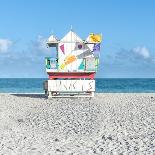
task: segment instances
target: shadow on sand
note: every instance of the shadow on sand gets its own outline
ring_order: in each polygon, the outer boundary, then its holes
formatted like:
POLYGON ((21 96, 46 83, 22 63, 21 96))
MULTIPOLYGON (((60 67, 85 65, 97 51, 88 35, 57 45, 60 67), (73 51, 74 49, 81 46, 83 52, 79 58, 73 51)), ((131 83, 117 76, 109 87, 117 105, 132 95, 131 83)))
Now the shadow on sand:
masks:
POLYGON ((48 99, 53 99, 57 100, 62 99, 67 99, 65 98, 72 100, 86 100, 87 101, 93 99, 90 97, 85 97, 87 98, 83 97, 62 97, 62 96, 54 98, 55 97, 51 98, 48 98, 48 96, 44 94, 19 94, 11 93, 10 95, 16 96, 19 97, 24 97, 33 98, 48 99))
POLYGON ((44 94, 9 94, 11 95, 19 97, 23 97, 36 98, 42 98, 47 99, 47 96, 44 94))

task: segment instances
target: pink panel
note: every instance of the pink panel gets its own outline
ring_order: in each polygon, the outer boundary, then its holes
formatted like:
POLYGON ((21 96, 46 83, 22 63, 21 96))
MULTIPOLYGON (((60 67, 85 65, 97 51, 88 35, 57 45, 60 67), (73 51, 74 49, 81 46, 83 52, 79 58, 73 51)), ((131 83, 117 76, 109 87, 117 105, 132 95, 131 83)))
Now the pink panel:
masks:
POLYGON ((78 72, 79 73, 75 73, 71 72, 73 73, 61 72, 49 72, 48 75, 49 75, 49 79, 58 79, 56 78, 63 79, 65 78, 70 79, 82 79, 80 78, 92 79, 93 80, 95 76, 95 72, 88 73, 78 72))

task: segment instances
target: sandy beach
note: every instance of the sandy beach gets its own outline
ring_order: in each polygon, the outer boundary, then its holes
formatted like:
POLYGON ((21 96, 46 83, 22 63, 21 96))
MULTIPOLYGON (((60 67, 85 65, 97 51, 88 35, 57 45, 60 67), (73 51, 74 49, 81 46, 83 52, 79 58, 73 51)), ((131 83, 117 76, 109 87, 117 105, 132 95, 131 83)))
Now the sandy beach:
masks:
POLYGON ((120 94, 118 93, 114 94, 111 93, 107 94, 95 94, 95 98, 56 98, 48 99, 43 95, 34 94, 36 95, 6 94, 0 94, 0 154, 9 155, 58 155, 97 155, 112 154, 116 155, 119 154, 126 155, 130 154, 132 155, 137 154, 141 155, 146 154, 155 154, 155 94, 151 93, 145 94, 144 93, 138 94, 134 93, 130 94, 120 94))

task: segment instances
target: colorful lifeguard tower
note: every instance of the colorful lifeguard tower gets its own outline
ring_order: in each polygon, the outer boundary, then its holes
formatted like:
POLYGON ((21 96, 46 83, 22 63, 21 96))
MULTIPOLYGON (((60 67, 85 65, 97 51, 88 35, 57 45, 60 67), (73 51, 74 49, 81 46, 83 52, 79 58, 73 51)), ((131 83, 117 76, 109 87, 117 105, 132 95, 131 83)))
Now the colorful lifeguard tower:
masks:
POLYGON ((92 33, 88 36, 86 40, 82 40, 76 33, 71 30, 61 39, 59 40, 56 36, 52 35, 48 38, 47 42, 47 46, 49 47, 56 48, 56 57, 54 58, 50 57, 46 57, 46 70, 49 79, 44 83, 44 88, 45 92, 48 96, 49 97, 77 97, 75 96, 82 97, 92 97, 94 96, 95 88, 95 82, 94 78, 98 68, 99 64, 100 48, 100 44, 102 40, 102 35, 100 34, 96 34, 92 33))

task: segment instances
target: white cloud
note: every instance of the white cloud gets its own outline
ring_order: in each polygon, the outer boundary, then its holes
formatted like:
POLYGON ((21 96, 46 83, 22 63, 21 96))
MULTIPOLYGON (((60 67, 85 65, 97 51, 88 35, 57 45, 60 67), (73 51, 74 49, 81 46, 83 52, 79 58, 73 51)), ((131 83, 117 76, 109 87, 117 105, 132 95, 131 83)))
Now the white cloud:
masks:
POLYGON ((50 56, 49 54, 51 54, 50 50, 52 49, 47 48, 47 44, 46 43, 47 39, 44 37, 40 35, 38 35, 36 39, 30 42, 30 46, 29 44, 28 48, 30 52, 30 56, 31 58, 36 60, 37 59, 42 59, 43 57, 50 56))
POLYGON ((40 35, 39 35, 36 42, 37 42, 38 47, 41 51, 42 50, 48 51, 48 49, 46 43, 47 39, 40 35))
POLYGON ((0 39, 0 52, 7 52, 11 45, 12 45, 12 41, 11 41, 7 39, 0 39))
POLYGON ((138 55, 144 58, 145 59, 151 58, 150 57, 150 53, 149 49, 148 49, 145 47, 139 47, 141 46, 133 48, 133 50, 132 51, 138 55))

